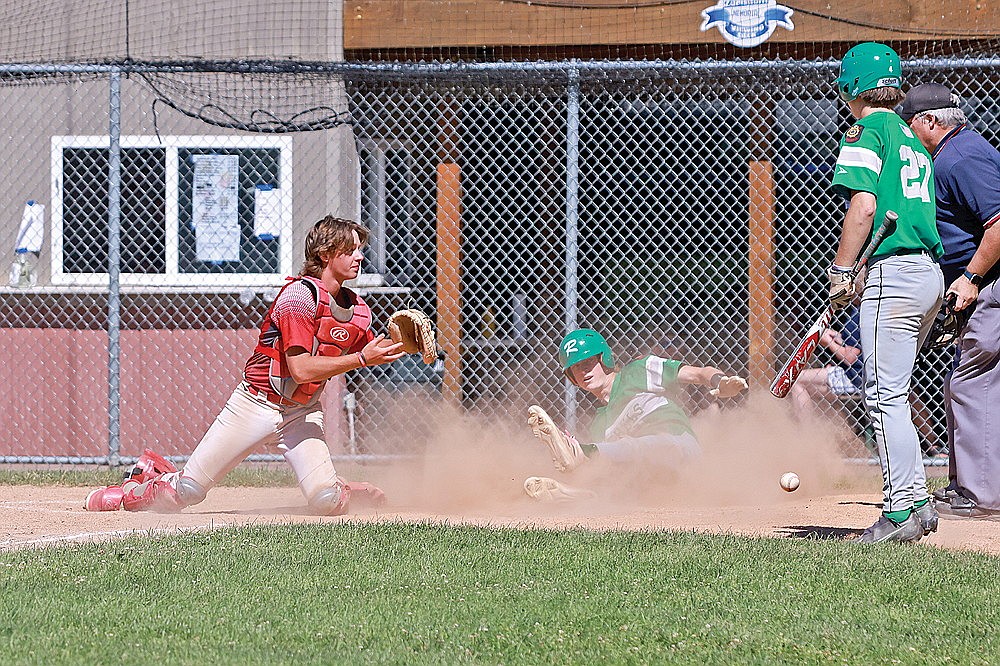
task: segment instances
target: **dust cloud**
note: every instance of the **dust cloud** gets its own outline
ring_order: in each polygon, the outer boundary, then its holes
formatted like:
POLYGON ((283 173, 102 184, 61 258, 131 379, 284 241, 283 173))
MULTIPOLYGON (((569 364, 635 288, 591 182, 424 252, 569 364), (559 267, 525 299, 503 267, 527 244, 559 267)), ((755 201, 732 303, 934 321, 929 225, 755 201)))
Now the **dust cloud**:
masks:
POLYGON ((555 472, 546 447, 531 436, 523 410, 512 410, 502 418, 486 418, 459 411, 440 402, 426 401, 414 412, 414 403, 403 405, 385 416, 385 427, 418 434, 425 441, 423 454, 374 471, 394 506, 446 515, 497 514, 527 517, 562 513, 597 513, 692 504, 703 506, 767 505, 796 502, 829 494, 871 487, 871 481, 853 465, 844 463, 842 428, 823 419, 797 419, 790 413, 789 404, 765 394, 753 394, 739 405, 707 410, 691 420, 702 447, 702 456, 679 463, 677 455, 631 465, 614 465, 598 456, 571 473, 555 472), (530 499, 523 493, 523 480, 529 476, 548 476, 571 486, 595 490, 597 498, 555 505, 530 499), (792 494, 782 490, 777 480, 786 471, 798 473, 802 486, 792 494), (419 427, 413 423, 414 413, 421 414, 419 427))

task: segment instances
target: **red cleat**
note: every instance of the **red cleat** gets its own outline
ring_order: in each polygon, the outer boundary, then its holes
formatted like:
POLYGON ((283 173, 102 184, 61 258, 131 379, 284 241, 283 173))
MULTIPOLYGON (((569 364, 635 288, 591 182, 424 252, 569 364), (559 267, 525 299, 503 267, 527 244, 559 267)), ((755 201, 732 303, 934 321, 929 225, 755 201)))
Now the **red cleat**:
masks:
POLYGON ((173 486, 168 482, 162 479, 162 475, 142 483, 126 482, 124 486, 124 494, 122 501, 124 509, 128 511, 150 511, 160 513, 175 513, 180 511, 183 507, 173 486))
POLYGON ((359 502, 361 506, 380 507, 385 505, 387 501, 385 494, 381 489, 373 484, 366 482, 362 482, 344 481, 345 486, 349 489, 351 501, 359 502))
POLYGON ((141 484, 167 473, 176 472, 176 468, 169 460, 149 449, 145 449, 143 453, 132 467, 125 471, 124 476, 124 482, 133 481, 141 484))
POLYGON ((87 511, 114 511, 119 510, 122 506, 124 490, 121 486, 107 486, 109 487, 93 490, 87 495, 84 506, 87 511))

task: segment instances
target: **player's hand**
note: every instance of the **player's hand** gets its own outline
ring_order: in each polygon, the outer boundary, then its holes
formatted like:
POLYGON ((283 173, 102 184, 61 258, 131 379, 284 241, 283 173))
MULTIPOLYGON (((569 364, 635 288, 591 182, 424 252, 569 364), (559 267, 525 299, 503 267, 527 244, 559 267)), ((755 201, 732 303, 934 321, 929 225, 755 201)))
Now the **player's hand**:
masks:
POLYGON ((819 343, 824 347, 832 350, 837 347, 843 346, 843 338, 839 333, 829 327, 823 333, 820 339, 819 343))
POLYGON ((730 398, 740 394, 748 388, 746 380, 738 376, 715 376, 712 381, 712 388, 709 393, 716 398, 730 398))
POLYGON ((848 306, 852 302, 855 291, 855 284, 851 269, 846 269, 836 266, 831 266, 828 270, 828 277, 830 281, 830 292, 829 297, 831 305, 836 309, 842 309, 848 306))
POLYGON ((366 344, 362 351, 367 365, 380 365, 392 362, 400 358, 405 355, 402 343, 395 343, 385 337, 387 335, 381 334, 366 344))
POLYGON ((839 356, 840 360, 849 365, 853 365, 857 362, 861 355, 861 349, 853 346, 841 346, 839 356))
POLYGON ((963 275, 956 279, 947 290, 946 295, 946 300, 950 295, 954 295, 953 309, 957 312, 975 303, 978 298, 979 292, 979 288, 973 284, 963 275))

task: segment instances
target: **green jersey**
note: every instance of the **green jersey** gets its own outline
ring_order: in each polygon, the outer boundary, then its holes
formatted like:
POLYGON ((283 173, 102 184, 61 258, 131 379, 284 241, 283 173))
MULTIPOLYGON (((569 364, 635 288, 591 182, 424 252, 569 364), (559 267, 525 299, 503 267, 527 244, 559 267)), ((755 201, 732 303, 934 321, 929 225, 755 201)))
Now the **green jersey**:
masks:
POLYGON ((591 442, 610 442, 626 438, 662 434, 674 434, 693 433, 687 416, 678 403, 666 394, 677 384, 677 373, 684 363, 652 356, 629 362, 616 374, 609 397, 608 404, 598 409, 590 428, 591 442))
POLYGON ((847 198, 855 191, 869 192, 877 198, 877 205, 872 234, 881 225, 886 211, 891 210, 899 215, 896 230, 884 240, 873 256, 889 255, 908 250, 928 250, 935 260, 944 253, 936 223, 935 192, 931 157, 909 127, 894 112, 874 112, 857 121, 842 138, 832 185, 835 192, 847 198))

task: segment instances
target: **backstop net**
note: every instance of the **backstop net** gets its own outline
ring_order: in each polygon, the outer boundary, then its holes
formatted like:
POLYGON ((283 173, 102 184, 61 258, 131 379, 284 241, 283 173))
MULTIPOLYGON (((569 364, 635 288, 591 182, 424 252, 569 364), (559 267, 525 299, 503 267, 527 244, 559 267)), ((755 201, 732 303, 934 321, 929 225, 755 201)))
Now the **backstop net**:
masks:
MULTIPOLYGON (((828 189, 837 143, 852 120, 831 86, 841 56, 856 40, 884 40, 901 53, 906 84, 941 81, 957 92, 973 127, 998 143, 998 30, 995 18, 974 3, 842 3, 754 1, 436 0, 271 3, 235 2, 8 3, 0 22, 0 124, 6 138, 0 240, 17 272, 0 291, 5 381, 17 405, 5 413, 0 455, 7 462, 103 462, 133 457, 147 446, 173 456, 189 454, 238 381, 261 319, 285 275, 298 272, 306 229, 327 212, 359 219, 373 232, 358 288, 373 306, 378 331, 394 308, 413 305, 434 314, 444 355, 428 367, 415 358, 350 374, 326 391, 328 437, 334 451, 352 456, 420 453, 425 442, 413 425, 428 418, 427 401, 449 403, 489 421, 520 421, 527 405, 537 402, 571 426, 596 406, 564 380, 557 361, 557 343, 572 327, 595 327, 609 339, 619 361, 653 353, 744 374, 760 391, 825 303, 825 271, 836 247, 844 206, 828 189)), ((946 444, 941 388, 949 351, 922 354, 913 388, 915 416, 927 448, 946 444)), ((803 404, 845 425, 844 455, 864 457, 867 425, 856 398, 803 404)), ((677 397, 693 415, 713 405, 707 392, 694 387, 677 397)), ((821 349, 816 364, 834 362, 821 349)))

